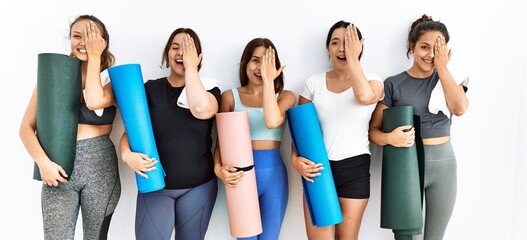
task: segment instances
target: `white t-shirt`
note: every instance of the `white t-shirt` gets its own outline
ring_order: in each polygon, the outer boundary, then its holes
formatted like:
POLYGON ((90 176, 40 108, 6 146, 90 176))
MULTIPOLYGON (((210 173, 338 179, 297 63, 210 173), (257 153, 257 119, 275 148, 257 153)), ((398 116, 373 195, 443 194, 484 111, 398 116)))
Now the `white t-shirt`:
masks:
MULTIPOLYGON (((300 95, 314 103, 322 130, 324 143, 330 160, 336 161, 364 154, 370 154, 369 145, 368 132, 371 115, 375 108, 376 104, 364 105, 358 103, 355 98, 352 87, 340 93, 335 93, 328 90, 326 82, 326 72, 313 75, 307 79, 300 95)), ((375 80, 383 84, 381 77, 375 74, 369 74, 365 76, 369 80, 375 80)))

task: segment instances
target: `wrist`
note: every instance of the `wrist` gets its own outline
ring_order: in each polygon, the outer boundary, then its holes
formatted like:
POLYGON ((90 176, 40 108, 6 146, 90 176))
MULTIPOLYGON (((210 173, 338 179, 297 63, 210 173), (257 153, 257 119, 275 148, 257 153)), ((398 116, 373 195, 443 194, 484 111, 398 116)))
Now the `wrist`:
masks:
POLYGON ((127 162, 126 158, 129 154, 130 152, 131 154, 131 151, 127 151, 125 152, 121 155, 122 161, 126 163, 127 162))

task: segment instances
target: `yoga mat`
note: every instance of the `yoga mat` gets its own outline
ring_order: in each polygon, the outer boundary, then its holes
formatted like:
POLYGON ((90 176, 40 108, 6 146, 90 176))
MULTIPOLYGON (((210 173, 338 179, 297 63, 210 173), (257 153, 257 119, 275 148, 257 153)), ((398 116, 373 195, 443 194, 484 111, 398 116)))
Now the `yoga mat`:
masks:
MULTIPOLYGON (((66 172, 69 178, 73 170, 76 148, 77 129, 82 88, 81 71, 81 61, 63 54, 47 53, 40 53, 38 57, 37 82, 37 114, 36 119, 37 133, 37 137, 42 147, 49 158, 54 162, 61 166, 66 172)), ((35 163, 34 167, 33 178, 37 180, 42 180, 40 174, 38 166, 35 163)))
POLYGON ((164 176, 165 176, 158 153, 152 128, 141 69, 140 64, 126 64, 124 65, 116 66, 108 69, 115 97, 119 107, 124 125, 130 144, 132 151, 146 154, 148 157, 157 159, 159 161, 154 165, 157 169, 149 172, 145 172, 149 179, 142 177, 136 173, 136 179, 138 191, 142 193, 147 193, 165 188, 164 176))
POLYGON ((328 157, 323 140, 322 133, 315 108, 313 103, 309 103, 291 108, 287 111, 287 118, 293 145, 298 155, 313 161, 315 164, 322 163, 324 168, 319 176, 314 178, 314 183, 307 181, 301 177, 305 197, 313 225, 321 227, 328 226, 340 223, 343 219, 335 187, 328 157))
POLYGON ((416 135, 415 144, 410 147, 395 147, 388 144, 383 147, 382 175, 381 194, 381 227, 384 228, 392 229, 397 239, 402 236, 411 237, 411 235, 416 235, 421 234, 423 225, 422 210, 422 195, 424 171, 424 158, 422 140, 420 136, 420 120, 418 116, 413 117, 413 106, 397 106, 383 110, 383 128, 385 132, 391 132, 396 128, 403 125, 410 125, 414 126, 416 135))
MULTIPOLYGON (((255 236, 262 233, 262 228, 255 171, 254 167, 250 170, 246 171, 241 181, 237 183, 235 187, 230 187, 225 184, 226 197, 231 235, 238 238, 255 236)), ((220 149, 220 154, 223 164, 239 168, 245 168, 254 165, 251 141, 250 128, 247 111, 240 111, 236 112, 216 113, 216 123, 218 135, 218 141, 220 149)))

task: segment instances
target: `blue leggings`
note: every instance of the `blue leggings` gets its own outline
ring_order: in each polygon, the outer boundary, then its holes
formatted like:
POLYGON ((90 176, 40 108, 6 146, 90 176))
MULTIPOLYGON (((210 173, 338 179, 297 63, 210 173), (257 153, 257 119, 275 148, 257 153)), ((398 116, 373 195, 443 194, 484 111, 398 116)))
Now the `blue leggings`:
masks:
POLYGON ((136 240, 166 240, 170 238, 175 227, 175 235, 176 239, 193 240, 200 240, 204 239, 217 195, 217 181, 215 177, 207 182, 194 188, 180 189, 163 189, 158 191, 147 193, 138 193, 136 211, 135 230, 136 240))
POLYGON ((240 239, 278 240, 288 200, 288 181, 286 168, 281 157, 279 148, 275 149, 267 150, 253 150, 255 170, 259 200, 263 232, 256 236, 245 238, 237 238, 240 239))

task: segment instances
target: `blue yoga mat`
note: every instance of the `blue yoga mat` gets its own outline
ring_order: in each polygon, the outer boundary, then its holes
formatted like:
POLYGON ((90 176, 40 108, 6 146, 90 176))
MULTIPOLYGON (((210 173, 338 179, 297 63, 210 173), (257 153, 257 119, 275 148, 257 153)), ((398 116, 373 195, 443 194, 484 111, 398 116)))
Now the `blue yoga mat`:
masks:
POLYGON ((132 151, 142 153, 159 161, 154 165, 157 169, 153 171, 144 173, 149 177, 147 179, 136 174, 137 187, 139 192, 144 193, 151 192, 165 188, 164 176, 165 176, 160 160, 155 141, 151 122, 149 112, 140 64, 126 64, 124 65, 116 66, 108 69, 114 92, 121 114, 132 151))
POLYGON ((335 225, 343 221, 342 214, 335 187, 328 157, 323 140, 322 133, 315 108, 313 103, 309 103, 291 108, 287 111, 287 118, 293 145, 298 155, 313 161, 315 164, 322 163, 324 168, 321 172, 320 176, 314 178, 314 183, 309 182, 302 178, 302 182, 306 201, 313 225, 321 227, 335 225))

